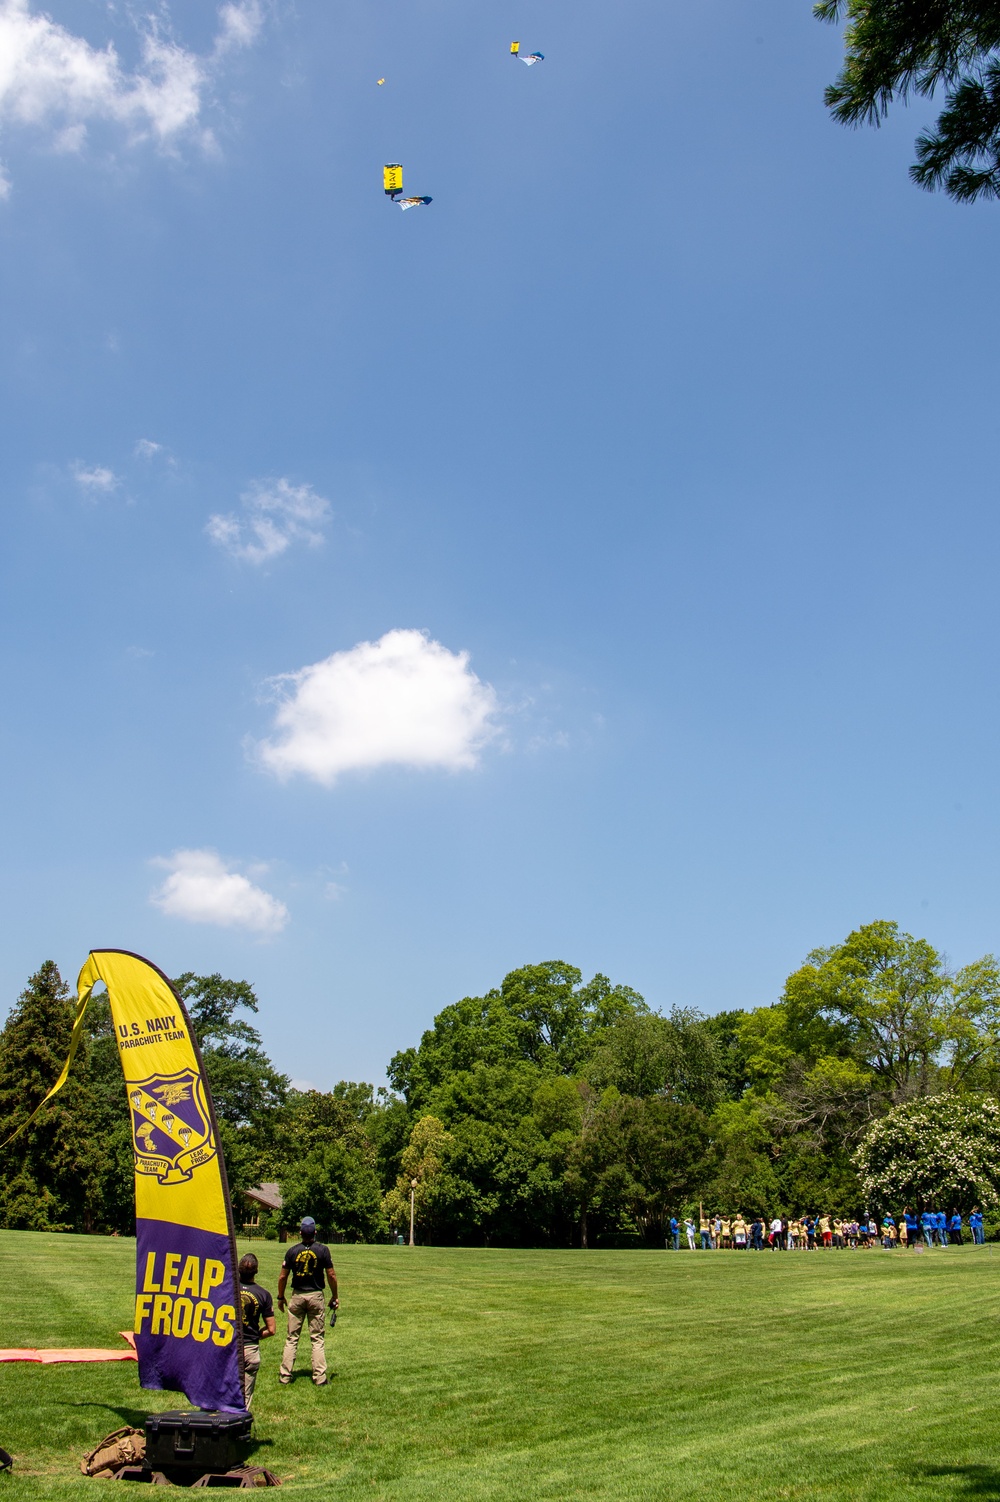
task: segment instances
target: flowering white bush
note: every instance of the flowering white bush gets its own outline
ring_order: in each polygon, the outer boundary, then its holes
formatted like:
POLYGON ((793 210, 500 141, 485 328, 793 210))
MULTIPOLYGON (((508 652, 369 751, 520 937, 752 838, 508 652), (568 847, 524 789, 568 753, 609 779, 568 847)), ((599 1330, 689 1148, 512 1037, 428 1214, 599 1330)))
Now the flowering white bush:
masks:
POLYGON ((932 1096, 896 1107, 872 1126, 854 1157, 863 1188, 875 1205, 933 1204, 942 1209, 968 1210, 975 1205, 986 1207, 1000 1204, 1000 1103, 991 1097, 932 1096))

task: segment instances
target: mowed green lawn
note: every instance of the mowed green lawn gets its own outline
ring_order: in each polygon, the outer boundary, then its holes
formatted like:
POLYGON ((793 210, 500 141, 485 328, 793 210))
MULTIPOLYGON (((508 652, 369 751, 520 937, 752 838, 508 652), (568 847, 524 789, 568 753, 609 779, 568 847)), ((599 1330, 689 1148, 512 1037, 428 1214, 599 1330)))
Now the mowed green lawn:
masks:
MULTIPOLYGON (((300 1379, 287 1388, 276 1383, 281 1341, 266 1342, 255 1410, 259 1444, 256 1455, 298 1494, 342 1499, 701 1498, 800 1499, 1000 1498, 1000 1249, 795 1253, 525 1252, 348 1246, 336 1248, 343 1314, 328 1341, 331 1385, 313 1388, 303 1341, 300 1379)), ((112 1485, 79 1476, 79 1456, 106 1432, 151 1410, 184 1405, 175 1395, 141 1392, 134 1364, 79 1366, 0 1365, 0 1442, 17 1457, 14 1477, 0 1478, 0 1499, 57 1497, 112 1485)), ((112 1345, 131 1319, 134 1242, 0 1231, 0 1345, 112 1345)), ((264 1285, 274 1289, 281 1248, 256 1242, 264 1285)))

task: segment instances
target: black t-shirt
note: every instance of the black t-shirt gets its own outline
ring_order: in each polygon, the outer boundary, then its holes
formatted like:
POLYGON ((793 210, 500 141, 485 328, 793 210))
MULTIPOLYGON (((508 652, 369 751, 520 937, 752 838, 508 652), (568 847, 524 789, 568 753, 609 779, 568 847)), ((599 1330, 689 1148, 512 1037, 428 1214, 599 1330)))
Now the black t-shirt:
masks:
POLYGON ((327 1246, 317 1241, 309 1243, 300 1242, 287 1251, 284 1258, 284 1266, 291 1275, 293 1292, 311 1292, 323 1290, 325 1269, 332 1268, 332 1257, 327 1246))
POLYGON ((273 1301, 270 1292, 256 1283, 251 1284, 241 1283, 242 1319, 244 1344, 259 1344, 263 1322, 268 1318, 273 1317, 273 1301))

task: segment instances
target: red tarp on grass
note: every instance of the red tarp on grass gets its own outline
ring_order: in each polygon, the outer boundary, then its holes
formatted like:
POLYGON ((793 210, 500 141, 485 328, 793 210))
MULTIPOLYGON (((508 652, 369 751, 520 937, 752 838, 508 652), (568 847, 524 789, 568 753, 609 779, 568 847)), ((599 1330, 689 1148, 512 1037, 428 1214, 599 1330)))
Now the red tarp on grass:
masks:
POLYGON ((120 1332, 129 1347, 126 1351, 95 1348, 42 1348, 0 1349, 0 1362, 31 1362, 44 1364, 122 1361, 137 1361, 132 1331, 120 1332))

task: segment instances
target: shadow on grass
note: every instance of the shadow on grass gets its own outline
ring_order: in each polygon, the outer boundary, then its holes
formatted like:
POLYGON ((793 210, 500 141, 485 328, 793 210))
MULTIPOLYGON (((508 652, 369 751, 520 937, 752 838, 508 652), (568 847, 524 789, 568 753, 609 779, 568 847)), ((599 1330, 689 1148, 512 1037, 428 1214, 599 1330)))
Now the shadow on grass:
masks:
POLYGON ((63 1401, 56 1406, 79 1408, 91 1408, 102 1409, 118 1417, 121 1425, 126 1425, 136 1428, 143 1428, 147 1417, 150 1410, 118 1407, 103 1403, 84 1401, 63 1401))
POLYGON ((914 1473, 921 1478, 931 1480, 949 1478, 956 1483, 953 1495, 974 1498, 1000 1499, 1000 1469, 989 1465, 959 1465, 924 1466, 914 1473))

